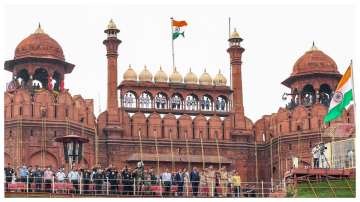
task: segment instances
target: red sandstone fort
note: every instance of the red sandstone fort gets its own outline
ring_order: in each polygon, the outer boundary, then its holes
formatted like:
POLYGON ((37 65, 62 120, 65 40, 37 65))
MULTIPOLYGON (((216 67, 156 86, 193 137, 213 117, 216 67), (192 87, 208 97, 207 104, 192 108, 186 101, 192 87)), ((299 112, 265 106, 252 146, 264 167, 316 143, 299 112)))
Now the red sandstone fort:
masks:
POLYGON ((312 163, 311 148, 322 141, 329 142, 331 137, 323 136, 324 128, 338 124, 354 124, 354 112, 352 107, 343 112, 343 116, 327 125, 323 125, 323 118, 326 114, 334 90, 341 76, 334 60, 314 45, 295 62, 291 75, 281 83, 290 89, 283 97, 291 101, 284 107, 279 107, 278 111, 253 121, 244 115, 243 90, 242 81, 242 59, 242 53, 246 50, 241 45, 242 39, 236 31, 231 34, 227 51, 231 65, 231 85, 227 86, 227 79, 221 72, 213 76, 205 71, 199 78, 191 70, 183 77, 175 68, 168 74, 160 68, 154 76, 145 66, 139 74, 129 66, 123 76, 122 82, 118 82, 117 71, 118 48, 122 41, 117 37, 120 31, 112 20, 106 30, 107 37, 103 42, 106 48, 107 66, 107 109, 95 118, 93 100, 84 98, 80 95, 71 95, 69 89, 64 89, 65 75, 77 70, 74 65, 65 60, 62 47, 39 26, 37 30, 19 43, 15 50, 14 58, 5 62, 4 69, 12 73, 13 80, 8 83, 4 98, 5 132, 5 162, 17 166, 22 164, 58 167, 66 164, 63 144, 54 140, 65 135, 75 135, 87 139, 88 143, 83 143, 82 154, 79 165, 89 167, 99 164, 105 167, 111 164, 121 169, 125 164, 134 165, 139 161, 144 161, 145 165, 160 169, 166 167, 173 168, 193 166, 201 167, 210 165, 239 169, 241 177, 244 181, 282 179, 285 173, 292 165, 291 158, 297 156, 301 167, 312 163))

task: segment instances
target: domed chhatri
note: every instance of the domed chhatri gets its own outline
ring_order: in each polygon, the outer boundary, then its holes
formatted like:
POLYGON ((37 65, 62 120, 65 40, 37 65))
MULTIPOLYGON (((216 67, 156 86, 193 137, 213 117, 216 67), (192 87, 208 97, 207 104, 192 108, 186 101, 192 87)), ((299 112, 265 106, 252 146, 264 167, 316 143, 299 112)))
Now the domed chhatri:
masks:
POLYGON ((220 68, 218 73, 213 80, 213 84, 216 86, 226 86, 227 80, 225 76, 221 73, 220 68))
POLYGON ((199 84, 202 85, 212 85, 212 79, 209 73, 206 72, 206 69, 204 69, 204 71, 202 75, 200 76, 199 80, 199 84))
POLYGON ((26 58, 29 57, 44 58, 55 59, 63 61, 65 61, 65 59, 62 48, 61 47, 58 42, 45 33, 41 27, 40 23, 35 32, 23 40, 19 43, 15 50, 15 55, 14 59, 26 58))
POLYGON ((333 59, 324 53, 316 47, 314 41, 311 48, 309 51, 308 51, 302 56, 297 60, 293 67, 293 71, 291 75, 292 76, 308 74, 319 73, 330 73, 339 74, 338 69, 337 71, 337 66, 333 59))
POLYGON ((189 71, 184 78, 184 83, 189 84, 196 84, 198 83, 198 79, 196 75, 196 74, 193 73, 190 67, 189 71))
POLYGON ((172 74, 171 74, 169 78, 169 82, 174 83, 181 83, 183 82, 183 78, 181 74, 177 71, 176 67, 175 67, 172 74))
POLYGON ((137 74, 134 70, 134 68, 133 70, 130 64, 128 68, 126 71, 123 75, 123 79, 129 81, 137 81, 137 74))
POLYGON ((154 82, 166 82, 168 81, 168 77, 166 73, 163 71, 161 65, 160 68, 157 72, 154 77, 154 82))
POLYGON ((143 71, 142 69, 142 71, 139 75, 139 81, 147 81, 152 82, 153 77, 151 73, 147 68, 145 64, 143 71))

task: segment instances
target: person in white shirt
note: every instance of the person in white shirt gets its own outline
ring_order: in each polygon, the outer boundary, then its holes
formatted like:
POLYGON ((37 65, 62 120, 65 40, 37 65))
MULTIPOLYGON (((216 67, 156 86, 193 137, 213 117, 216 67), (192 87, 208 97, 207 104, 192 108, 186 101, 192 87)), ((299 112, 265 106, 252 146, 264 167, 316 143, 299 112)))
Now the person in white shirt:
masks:
POLYGON ((77 194, 79 190, 79 184, 80 176, 78 171, 74 168, 69 172, 68 176, 69 180, 73 185, 75 189, 75 193, 77 194))
POLYGON ((166 168, 165 172, 162 173, 161 178, 163 182, 163 184, 165 188, 164 196, 165 194, 165 196, 169 196, 170 192, 172 178, 168 168, 166 168))
POLYGON ((59 182, 63 183, 65 180, 66 176, 63 170, 64 169, 59 169, 59 170, 56 174, 56 178, 58 183, 59 182))
POLYGON ((319 159, 320 153, 319 148, 320 150, 319 145, 317 145, 312 149, 313 159, 313 167, 315 168, 319 168, 319 159))

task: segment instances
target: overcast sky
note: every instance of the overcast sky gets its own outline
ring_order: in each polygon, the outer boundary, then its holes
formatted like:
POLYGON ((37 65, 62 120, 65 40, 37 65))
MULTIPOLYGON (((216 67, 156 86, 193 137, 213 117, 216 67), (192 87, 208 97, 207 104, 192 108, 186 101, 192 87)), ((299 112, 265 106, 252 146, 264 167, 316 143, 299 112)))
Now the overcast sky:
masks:
MULTIPOLYGON (((155 74, 161 65, 166 72, 170 74, 172 65, 171 52, 170 17, 188 22, 185 32, 185 38, 180 38, 175 41, 176 66, 181 74, 185 75, 190 67, 199 77, 205 67, 213 78, 220 68, 227 78, 229 83, 229 57, 226 51, 228 44, 228 17, 231 17, 232 28, 236 27, 243 39, 242 45, 245 49, 243 56, 243 82, 245 114, 254 122, 263 115, 277 112, 278 108, 286 105, 281 99, 282 94, 288 90, 280 83, 289 76, 297 59, 310 49, 313 39, 318 48, 334 59, 338 66, 340 73, 344 72, 355 53, 355 6, 325 5, 318 6, 314 5, 301 6, 297 5, 282 6, 274 5, 179 5, 114 5, 104 6, 98 5, 40 6, 36 5, 24 6, 19 5, 13 6, 7 5, 5 9, 5 59, 13 59, 15 48, 19 42, 34 31, 39 21, 45 32, 60 43, 63 49, 67 61, 76 65, 73 72, 65 77, 65 87, 70 89, 71 95, 80 94, 85 98, 92 98, 95 102, 95 113, 98 114, 100 97, 101 109, 105 110, 106 102, 107 66, 105 46, 101 43, 106 37, 104 30, 112 17, 121 31, 118 37, 123 41, 119 48, 118 71, 119 84, 129 64, 139 73, 145 64, 155 74)), ((8 82, 11 78, 11 73, 6 72, 5 76, 8 82)))

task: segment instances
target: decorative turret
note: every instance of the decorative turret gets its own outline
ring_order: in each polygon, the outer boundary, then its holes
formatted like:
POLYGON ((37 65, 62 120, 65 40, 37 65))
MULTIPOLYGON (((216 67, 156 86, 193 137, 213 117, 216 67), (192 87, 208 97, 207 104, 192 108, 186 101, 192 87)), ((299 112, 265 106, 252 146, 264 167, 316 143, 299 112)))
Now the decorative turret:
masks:
POLYGON ((226 86, 227 80, 225 76, 221 73, 220 68, 218 73, 213 80, 213 84, 216 86, 226 86))
POLYGON ((134 68, 133 70, 130 64, 128 68, 126 71, 123 75, 123 80, 130 81, 137 81, 137 74, 134 70, 134 68))
POLYGON ((212 79, 209 73, 206 72, 206 69, 204 69, 204 71, 202 75, 200 76, 199 80, 199 84, 202 85, 212 85, 212 79))
POLYGON ((163 71, 161 65, 160 68, 156 74, 155 74, 154 78, 154 82, 166 82, 168 81, 168 77, 166 73, 163 71))
POLYGON ((145 64, 143 71, 142 69, 142 71, 139 75, 139 81, 145 81, 152 82, 153 77, 151 73, 147 68, 145 64))
POLYGON ((39 24, 34 33, 33 33, 21 41, 17 46, 15 50, 15 55, 13 60, 9 60, 5 62, 5 69, 13 73, 14 83, 16 79, 21 80, 21 84, 22 88, 30 88, 28 89, 40 88, 57 91, 64 91, 64 82, 65 74, 71 73, 75 65, 66 62, 62 48, 57 41, 44 32, 39 22, 39 24), (34 65, 34 61, 36 61, 37 65, 34 65))
POLYGON ((316 103, 320 103, 329 106, 330 102, 333 92, 336 88, 338 82, 341 77, 341 75, 337 69, 337 65, 334 60, 322 51, 316 47, 315 42, 313 42, 311 48, 307 51, 295 62, 291 75, 287 79, 282 82, 282 84, 291 89, 291 93, 284 93, 283 100, 287 100, 287 96, 291 96, 290 101, 286 106, 288 109, 292 109, 298 105, 310 106, 316 103))
POLYGON ((184 78, 184 82, 187 84, 196 84, 198 83, 198 79, 196 75, 196 74, 193 73, 190 67, 189 71, 184 78))
POLYGON ((172 74, 170 75, 169 80, 170 83, 181 83, 183 82, 183 78, 181 74, 177 71, 176 67, 175 67, 172 74))

